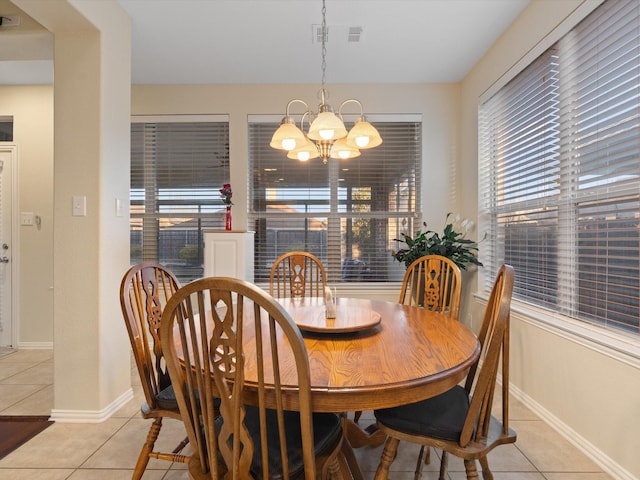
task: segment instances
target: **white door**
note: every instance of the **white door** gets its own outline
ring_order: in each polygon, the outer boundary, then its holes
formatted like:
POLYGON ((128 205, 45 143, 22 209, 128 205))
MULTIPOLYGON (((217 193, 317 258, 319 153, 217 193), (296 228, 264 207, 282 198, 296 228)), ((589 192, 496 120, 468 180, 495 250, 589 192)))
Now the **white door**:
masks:
POLYGON ((14 324, 12 302, 12 282, 13 258, 12 251, 13 231, 12 227, 13 211, 13 168, 16 156, 16 148, 12 146, 0 146, 0 346, 14 346, 14 324))

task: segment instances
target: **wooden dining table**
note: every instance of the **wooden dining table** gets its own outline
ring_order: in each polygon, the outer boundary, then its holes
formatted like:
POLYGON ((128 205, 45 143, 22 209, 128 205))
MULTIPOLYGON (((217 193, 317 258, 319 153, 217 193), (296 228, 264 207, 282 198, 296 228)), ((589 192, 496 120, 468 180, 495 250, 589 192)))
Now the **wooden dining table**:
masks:
POLYGON ((462 323, 437 312, 380 300, 336 298, 336 319, 325 319, 324 298, 312 297, 298 299, 277 299, 301 329, 309 359, 313 407, 314 411, 325 412, 368 410, 392 407, 433 397, 453 387, 463 379, 481 350, 476 335, 462 323), (341 316, 357 322, 355 317, 363 316, 368 328, 352 328, 348 326, 334 326, 341 316), (327 328, 323 330, 320 325, 326 320, 327 328), (371 316, 379 316, 379 322, 372 320, 371 316), (315 321, 317 326, 309 327, 315 321))
MULTIPOLYGON (((335 318, 326 318, 325 297, 277 299, 302 331, 309 359, 313 410, 319 412, 344 412, 361 411, 392 407, 414 402, 435 396, 452 388, 465 378, 472 363, 479 357, 480 346, 476 335, 463 324, 440 313, 417 307, 379 300, 344 298, 333 299, 335 307, 335 318)), ((359 479, 363 477, 351 448, 380 445, 386 438, 372 425, 362 428, 348 418, 345 433, 348 442, 343 451, 351 470, 352 478, 359 479)))
MULTIPOLYGON (((442 314, 421 308, 379 300, 335 298, 335 318, 327 318, 325 299, 320 297, 277 299, 301 330, 308 355, 310 370, 312 410, 316 412, 351 412, 393 407, 433 397, 452 388, 464 379, 470 367, 480 354, 480 346, 475 334, 463 324, 442 314)), ((351 449, 383 443, 385 437, 373 428, 364 429, 348 419, 346 435, 348 447, 343 450, 355 479, 363 478, 351 449)), ((251 388, 252 378, 256 377, 251 346, 245 348, 245 387, 251 388)), ((285 401, 285 408, 296 411, 297 393, 295 387, 296 379, 282 379, 292 384, 291 395, 285 401)), ((295 370, 286 368, 287 355, 280 357, 282 371, 295 370)))

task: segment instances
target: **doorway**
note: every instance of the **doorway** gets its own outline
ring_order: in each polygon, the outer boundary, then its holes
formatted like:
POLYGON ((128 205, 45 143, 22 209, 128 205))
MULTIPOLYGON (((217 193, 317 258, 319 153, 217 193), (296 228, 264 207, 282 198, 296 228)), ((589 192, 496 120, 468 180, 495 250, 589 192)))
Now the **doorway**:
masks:
POLYGON ((14 245, 15 245, 13 221, 14 217, 14 173, 16 161, 16 147, 9 145, 5 146, 0 143, 0 346, 16 347, 16 332, 13 303, 13 281, 15 274, 15 262, 14 245))

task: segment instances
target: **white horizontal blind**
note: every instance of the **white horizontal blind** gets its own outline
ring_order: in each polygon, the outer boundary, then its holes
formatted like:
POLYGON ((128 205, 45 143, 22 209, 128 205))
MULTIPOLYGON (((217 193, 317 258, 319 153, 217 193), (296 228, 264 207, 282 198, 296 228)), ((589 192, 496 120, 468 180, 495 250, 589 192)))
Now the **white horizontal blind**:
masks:
POLYGON ((228 121, 186 121, 188 117, 181 121, 156 119, 149 121, 143 117, 135 120, 131 127, 131 263, 143 260, 159 261, 168 266, 185 282, 203 276, 203 229, 224 229, 225 208, 221 200, 219 190, 229 179, 228 121))
POLYGON ((503 261, 512 264, 516 272, 515 297, 574 318, 616 329, 639 332, 640 262, 640 3, 608 0, 480 107, 480 202, 481 226, 488 234, 490 248, 481 249, 482 261, 490 269, 489 282, 503 261))
POLYGON ((421 150, 421 122, 414 121, 386 122, 373 122, 383 138, 383 144, 375 148, 361 151, 361 156, 350 160, 329 159, 327 166, 319 158, 305 162, 289 159, 285 152, 269 148, 270 138, 278 127, 277 123, 249 122, 249 157, 250 227, 255 230, 255 281, 267 281, 271 265, 278 256, 291 250, 306 250, 318 256, 324 264, 331 282, 368 282, 397 281, 402 279, 403 266, 391 258, 391 249, 398 249, 393 239, 399 237, 399 231, 413 231, 414 221, 420 216, 419 197, 421 150))

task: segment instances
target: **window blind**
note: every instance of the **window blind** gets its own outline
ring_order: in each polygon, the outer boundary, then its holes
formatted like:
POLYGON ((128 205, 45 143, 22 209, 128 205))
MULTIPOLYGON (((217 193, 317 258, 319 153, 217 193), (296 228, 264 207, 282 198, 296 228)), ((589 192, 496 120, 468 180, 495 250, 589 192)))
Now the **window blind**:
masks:
POLYGON ((0 116, 0 142, 13 142, 13 116, 0 116))
POLYGON ((639 333, 640 256, 640 3, 607 0, 479 108, 479 144, 480 164, 479 191, 480 229, 487 233, 488 242, 481 250, 481 260, 488 269, 486 290, 502 262, 510 263, 516 270, 515 297, 573 318, 618 330, 639 333))
POLYGON ((413 231, 414 222, 420 215, 419 197, 421 146, 421 122, 374 122, 383 139, 383 145, 372 149, 361 151, 361 156, 350 160, 329 159, 327 166, 319 159, 302 162, 287 158, 285 153, 268 147, 271 137, 278 123, 253 121, 249 125, 249 191, 251 195, 249 220, 255 230, 255 281, 268 281, 271 265, 278 256, 291 250, 306 250, 318 256, 324 263, 330 282, 367 282, 398 281, 402 279, 403 267, 391 257, 391 250, 398 249, 393 238, 399 238, 399 231, 413 231))
POLYGON ((203 229, 224 229, 224 206, 221 201, 219 190, 229 179, 228 121, 190 121, 186 118, 149 121, 143 117, 135 118, 131 126, 131 263, 146 260, 159 261, 173 270, 182 281, 190 281, 203 275, 203 229))

